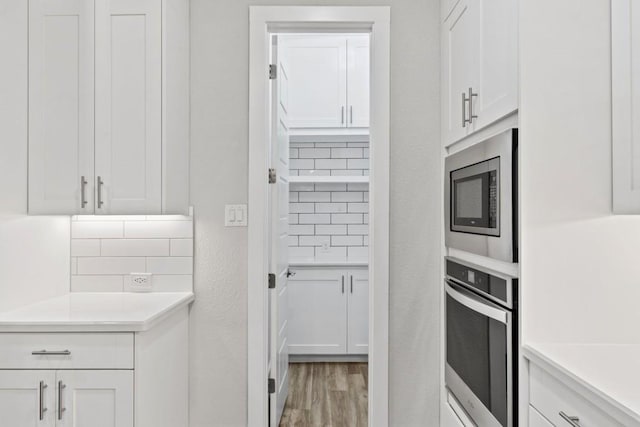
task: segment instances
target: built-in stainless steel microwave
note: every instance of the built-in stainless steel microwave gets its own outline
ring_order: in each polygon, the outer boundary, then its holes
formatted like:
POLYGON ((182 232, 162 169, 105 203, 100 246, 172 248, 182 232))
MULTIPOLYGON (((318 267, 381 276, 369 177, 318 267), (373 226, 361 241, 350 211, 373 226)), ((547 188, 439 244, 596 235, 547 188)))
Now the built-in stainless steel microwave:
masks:
POLYGON ((517 129, 511 129, 446 157, 445 164, 445 246, 509 262, 518 262, 517 227, 517 148, 518 144, 517 129))

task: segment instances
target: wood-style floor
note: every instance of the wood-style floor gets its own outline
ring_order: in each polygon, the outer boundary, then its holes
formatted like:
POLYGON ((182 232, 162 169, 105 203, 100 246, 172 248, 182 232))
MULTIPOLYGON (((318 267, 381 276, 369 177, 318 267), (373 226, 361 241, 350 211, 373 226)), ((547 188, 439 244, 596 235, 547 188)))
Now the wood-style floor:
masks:
POLYGON ((291 363, 289 369, 289 394, 281 420, 280 427, 304 427, 308 426, 337 427, 366 427, 368 418, 368 367, 366 363, 291 363))

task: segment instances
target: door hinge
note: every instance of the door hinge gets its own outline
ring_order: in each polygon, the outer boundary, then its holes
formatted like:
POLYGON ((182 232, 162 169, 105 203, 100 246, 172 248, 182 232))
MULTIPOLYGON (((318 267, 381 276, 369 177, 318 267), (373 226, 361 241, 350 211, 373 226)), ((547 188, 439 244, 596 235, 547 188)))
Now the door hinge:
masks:
POLYGON ((277 79, 277 66, 274 64, 270 64, 269 67, 269 79, 277 79))
POLYGON ((271 394, 275 393, 276 391, 276 383, 275 379, 270 378, 269 380, 268 378, 268 393, 271 394))
POLYGON ((270 289, 274 289, 276 286, 276 278, 275 274, 271 273, 269 273, 268 276, 268 288, 270 289))
POLYGON ((268 179, 269 184, 275 184, 276 182, 276 178, 277 176, 276 171, 274 168, 270 168, 269 170, 268 179))

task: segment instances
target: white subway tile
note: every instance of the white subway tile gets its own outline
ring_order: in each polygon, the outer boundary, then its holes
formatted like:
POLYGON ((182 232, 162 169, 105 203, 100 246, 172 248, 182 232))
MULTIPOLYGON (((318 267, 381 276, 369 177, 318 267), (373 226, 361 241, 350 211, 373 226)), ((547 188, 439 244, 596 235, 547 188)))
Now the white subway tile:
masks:
POLYGON ((307 170, 314 169, 314 160, 312 159, 291 159, 289 165, 290 169, 294 169, 301 170, 305 169, 307 170))
POLYGON ((348 143, 344 142, 322 142, 320 143, 316 143, 317 148, 318 147, 337 148, 346 148, 348 143))
POLYGON ((290 151, 290 159, 297 159, 299 156, 299 149, 297 148, 291 148, 290 151))
POLYGON ((303 142, 291 142, 290 145, 291 148, 304 148, 309 147, 309 143, 303 142))
POLYGON ((315 247, 315 253, 316 259, 323 260, 331 260, 342 259, 346 258, 347 254, 347 247, 331 247, 327 250, 321 247, 315 247))
POLYGON ((338 192, 342 191, 346 191, 346 184, 344 183, 317 183, 316 186, 315 190, 318 191, 338 192))
POLYGON ((316 225, 316 234, 321 235, 343 235, 347 234, 347 225, 316 225))
POLYGON ((369 204, 367 203, 349 203, 348 206, 348 212, 351 213, 368 213, 369 208, 369 204))
POLYGON ((331 224, 331 214, 299 214, 299 220, 300 224, 331 224))
POLYGON ((369 160, 367 159, 348 159, 348 169, 369 169, 369 160))
POLYGON ((331 158, 331 148, 299 148, 299 158, 315 158, 313 159, 322 158, 331 158))
POLYGON ((367 191, 363 193, 363 199, 365 202, 369 202, 369 192, 367 191))
POLYGON ((348 257, 351 258, 368 258, 368 247, 364 246, 360 247, 349 247, 348 250, 348 257))
POLYGON ((134 273, 145 272, 146 267, 145 258, 137 257, 84 257, 78 259, 78 275, 120 275, 134 273))
POLYGON ((147 260, 147 272, 155 274, 186 274, 188 275, 193 273, 193 257, 149 257, 147 260))
POLYGON ((331 246, 362 246, 363 242, 362 236, 352 235, 346 236, 331 236, 331 246))
POLYGON ((331 170, 331 175, 334 176, 362 176, 364 171, 360 170, 340 169, 333 169, 335 170, 331 170))
POLYGON ((192 221, 157 221, 131 222, 126 221, 124 230, 125 228, 124 237, 129 238, 193 238, 193 225, 192 221))
POLYGON ((302 176, 330 176, 330 170, 317 170, 311 169, 313 170, 299 170, 299 175, 302 176))
POLYGON ((346 169, 346 159, 315 159, 315 169, 346 169))
POLYGON ((325 245, 329 246, 331 243, 331 236, 299 236, 299 246, 303 247, 304 246, 321 246, 325 245))
POLYGON ((189 257, 193 256, 193 239, 171 239, 170 244, 170 256, 189 256, 189 257))
POLYGON ((314 204, 312 203, 290 203, 289 206, 289 212, 293 214, 306 213, 314 213, 314 204))
POLYGON ((364 224, 369 224, 369 214, 364 214, 363 216, 363 220, 364 224))
POLYGON ((292 176, 298 176, 299 174, 298 170, 289 170, 289 175, 292 176))
POLYGON ((299 202, 330 202, 331 198, 331 192, 326 192, 314 191, 316 192, 311 192, 299 193, 300 195, 299 202))
POLYGON ((370 175, 368 168, 367 170, 363 170, 363 176, 369 176, 369 173, 370 175))
POLYGON ((298 224, 299 220, 299 215, 297 214, 289 214, 289 224, 298 224))
POLYGON ((90 275, 78 276, 76 275, 71 277, 71 292, 123 292, 123 276, 113 275, 95 275, 97 276, 90 275))
POLYGON ((101 243, 101 252, 102 256, 169 256, 169 239, 104 239, 101 243))
MULTIPOLYGON (((154 275, 152 279, 153 292, 193 292, 193 275, 154 275)), ((124 280, 130 280, 130 276, 124 280)))
POLYGON ((314 225, 290 225, 289 228, 289 233, 293 235, 313 235, 314 233, 314 225))
POLYGON ((363 214, 341 214, 331 214, 331 224, 363 224, 363 214))
POLYGON ((314 184, 310 183, 294 183, 290 184, 290 191, 303 192, 310 191, 314 191, 314 184))
POLYGON ((314 257, 314 247, 290 247, 289 250, 289 255, 290 259, 301 258, 310 258, 314 257))
POLYGON ((356 147, 365 148, 369 147, 369 143, 367 142, 350 142, 346 144, 349 147, 356 147))
POLYGON ((71 256, 77 257, 78 256, 100 256, 100 239, 71 239, 71 256))
POLYGON ((360 225, 361 224, 352 224, 348 225, 348 234, 351 235, 367 235, 369 231, 369 226, 364 224, 360 225))
POLYGON ((343 213, 347 212, 347 203, 315 203, 315 213, 343 213))
POLYGON ((77 258, 73 257, 71 259, 71 268, 70 268, 72 276, 74 274, 77 274, 77 258))
POLYGON ((369 237, 370 236, 366 235, 362 237, 364 238, 363 240, 363 244, 364 246, 368 246, 369 244, 369 237))
POLYGON ((332 202, 363 202, 363 192, 333 192, 331 194, 332 198, 332 202))
POLYGON ((370 156, 370 152, 369 148, 365 148, 363 151, 363 157, 368 159, 370 156))
POLYGON ((299 194, 300 193, 291 191, 289 194, 289 201, 292 202, 298 202, 299 200, 299 194))
MULTIPOLYGON (((71 238, 119 238, 123 237, 123 221, 76 221, 71 223, 71 238)), ((134 222, 144 224, 144 221, 136 221, 134 222)))
POLYGON ((360 192, 369 190, 369 187, 367 183, 349 183, 347 189, 347 191, 356 191, 360 192))
POLYGON ((363 158, 363 148, 331 148, 331 158, 363 158))
POLYGON ((299 240, 297 235, 289 235, 288 238, 288 246, 298 246, 299 244, 299 240))

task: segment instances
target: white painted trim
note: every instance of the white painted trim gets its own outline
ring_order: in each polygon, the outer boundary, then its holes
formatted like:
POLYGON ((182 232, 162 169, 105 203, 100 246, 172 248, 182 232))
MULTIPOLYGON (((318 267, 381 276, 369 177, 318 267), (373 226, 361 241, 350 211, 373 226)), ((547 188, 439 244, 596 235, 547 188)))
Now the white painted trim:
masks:
POLYGON ((268 272, 268 226, 265 213, 268 206, 268 186, 267 182, 269 126, 268 94, 269 82, 267 78, 269 31, 305 27, 322 29, 371 28, 371 74, 370 183, 370 284, 369 303, 370 315, 369 338, 369 426, 387 427, 389 422, 388 387, 389 381, 389 229, 390 79, 390 7, 250 6, 249 182, 248 193, 249 212, 248 245, 248 426, 266 426, 268 410, 267 393, 267 294, 266 279, 268 272))

